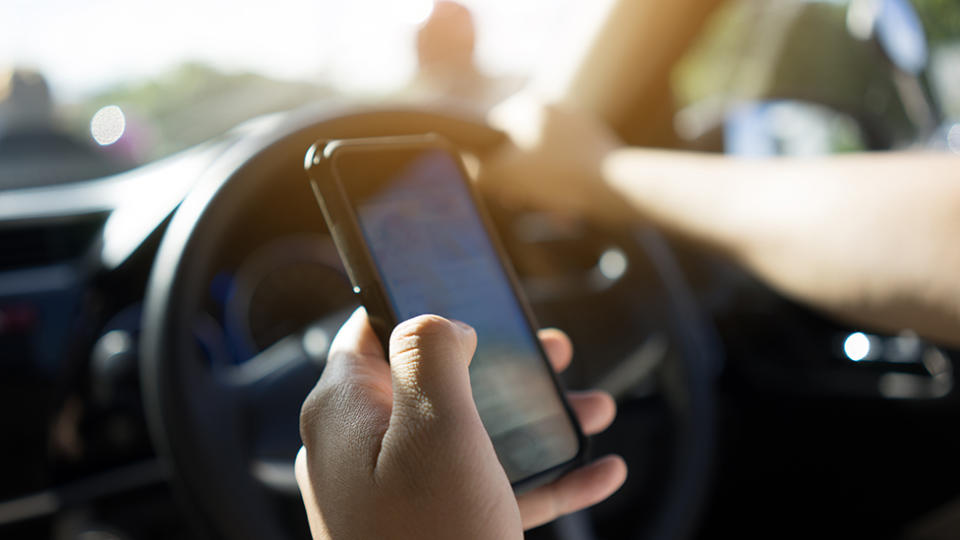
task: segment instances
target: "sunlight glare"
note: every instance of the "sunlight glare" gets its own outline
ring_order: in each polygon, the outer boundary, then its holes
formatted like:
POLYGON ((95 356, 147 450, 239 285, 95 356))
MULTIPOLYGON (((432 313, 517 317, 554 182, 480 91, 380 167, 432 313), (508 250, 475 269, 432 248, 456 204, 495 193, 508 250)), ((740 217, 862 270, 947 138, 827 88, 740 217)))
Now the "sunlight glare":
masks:
MULTIPOLYGON (((220 0, 169 0, 161 4, 110 0, 87 3, 65 3, 47 1, 0 3, 0 20, 21 20, 10 32, 0 33, 0 56, 31 64, 47 77, 57 101, 73 103, 122 84, 128 85, 164 76, 183 63, 200 63, 228 73, 249 72, 286 81, 307 81, 324 84, 351 95, 382 95, 400 90, 414 77, 417 69, 415 48, 417 31, 433 12, 435 0, 352 0, 348 2, 305 0, 241 1, 228 10, 220 0), (32 39, 36 28, 45 28, 53 40, 32 39), (90 32, 108 26, 110 32, 90 32), (168 34, 176 27, 176 40, 168 34), (62 53, 69 46, 71 55, 62 53)), ((492 77, 522 78, 567 59, 582 41, 579 30, 607 0, 580 3, 573 0, 459 0, 474 14, 477 32, 476 57, 479 70, 492 77)))
POLYGON ((432 14, 434 7, 434 0, 408 0, 405 2, 395 2, 399 5, 402 5, 403 11, 402 19, 414 25, 419 25, 426 21, 428 17, 432 14))

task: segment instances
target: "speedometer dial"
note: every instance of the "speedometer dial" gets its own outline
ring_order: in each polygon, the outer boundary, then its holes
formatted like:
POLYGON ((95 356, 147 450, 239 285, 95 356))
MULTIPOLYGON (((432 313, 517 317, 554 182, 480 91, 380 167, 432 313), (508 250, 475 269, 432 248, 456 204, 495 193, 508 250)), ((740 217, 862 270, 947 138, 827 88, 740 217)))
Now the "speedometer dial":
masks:
POLYGON ((244 261, 238 270, 226 302, 225 327, 239 358, 246 359, 286 336, 299 331, 313 322, 356 303, 350 285, 331 240, 325 235, 304 235, 279 238, 269 243, 256 251, 244 261))

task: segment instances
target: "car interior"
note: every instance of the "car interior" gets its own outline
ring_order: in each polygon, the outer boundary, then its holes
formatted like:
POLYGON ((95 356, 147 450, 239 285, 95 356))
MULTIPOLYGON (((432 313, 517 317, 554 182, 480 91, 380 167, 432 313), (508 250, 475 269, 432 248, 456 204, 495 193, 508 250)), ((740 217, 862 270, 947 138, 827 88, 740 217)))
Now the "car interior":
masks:
MULTIPOLYGON (((358 303, 306 180, 304 153, 318 139, 437 133, 454 142, 474 169, 509 142, 483 115, 504 94, 525 86, 598 115, 629 145, 731 154, 732 158, 925 148, 960 152, 960 5, 932 0, 607 0, 588 7, 569 2, 502 9, 508 18, 555 8, 584 23, 562 46, 539 45, 552 60, 520 84, 506 76, 489 98, 461 93, 450 99, 344 90, 318 94, 301 83, 242 73, 213 77, 209 68, 191 63, 161 83, 124 83, 64 109, 81 120, 80 131, 15 129, 34 103, 42 112, 46 87, 38 71, 0 72, 0 424, 0 538, 107 539, 217 538, 227 540, 310 537, 292 465, 301 444, 297 421, 301 404, 323 370, 330 341, 358 303)), ((858 327, 792 301, 749 274, 727 256, 649 225, 623 229, 491 201, 488 207, 539 324, 568 332, 578 352, 561 381, 570 389, 602 388, 615 396, 619 412, 612 427, 591 439, 591 454, 618 453, 628 462, 629 480, 610 500, 526 533, 533 539, 780 537, 955 538, 960 527, 960 398, 953 392, 958 352, 906 330, 893 334, 858 327)), ((318 1, 315 11, 337 17, 340 1, 318 1)), ((469 2, 482 40, 484 6, 469 2)), ((254 19, 271 11, 271 3, 250 2, 254 19)), ((43 21, 43 9, 23 20, 43 21)))

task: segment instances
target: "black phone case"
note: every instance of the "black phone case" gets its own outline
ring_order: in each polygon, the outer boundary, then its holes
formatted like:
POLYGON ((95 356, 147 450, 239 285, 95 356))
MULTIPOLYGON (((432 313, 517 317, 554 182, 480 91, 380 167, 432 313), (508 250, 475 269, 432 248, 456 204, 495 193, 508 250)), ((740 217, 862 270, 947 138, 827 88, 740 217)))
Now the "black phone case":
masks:
MULTIPOLYGON (((316 141, 307 152, 304 164, 315 196, 355 292, 366 309, 372 326, 386 352, 392 329, 400 322, 393 310, 355 215, 333 164, 334 156, 339 152, 375 152, 379 149, 418 149, 443 150, 453 157, 481 218, 485 230, 492 243, 512 289, 522 308, 529 331, 535 335, 536 327, 531 310, 519 286, 518 280, 475 187, 471 184, 455 147, 444 138, 435 134, 316 141)), ((578 437, 578 451, 573 459, 513 483, 514 492, 520 493, 550 482, 584 461, 587 449, 587 441, 539 342, 536 338, 538 350, 578 437)))

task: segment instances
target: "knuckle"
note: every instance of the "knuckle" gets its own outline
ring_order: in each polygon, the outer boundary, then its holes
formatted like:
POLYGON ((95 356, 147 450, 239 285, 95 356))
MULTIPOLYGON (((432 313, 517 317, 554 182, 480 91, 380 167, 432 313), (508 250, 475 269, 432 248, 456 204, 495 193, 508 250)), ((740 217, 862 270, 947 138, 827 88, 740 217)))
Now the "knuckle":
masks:
POLYGON ((305 399, 301 406, 300 412, 299 423, 301 439, 304 445, 309 447, 315 442, 316 438, 323 427, 322 422, 324 416, 324 412, 329 409, 331 398, 331 388, 321 380, 311 391, 305 399))
POLYGON ((297 454, 294 464, 294 470, 296 479, 299 485, 303 485, 309 483, 309 476, 307 463, 308 457, 305 447, 301 447, 297 454))
POLYGON ((437 315, 432 315, 431 314, 418 316, 403 322, 396 327, 395 334, 402 336, 418 336, 427 339, 448 333, 452 328, 452 323, 448 320, 437 315))
POLYGON ((342 365, 349 361, 350 358, 355 352, 341 343, 334 343, 331 347, 328 353, 327 362, 326 360, 327 367, 324 371, 324 375, 320 379, 329 378, 334 374, 334 370, 328 368, 341 365, 342 365))
POLYGON ((319 412, 321 408, 317 388, 315 387, 303 402, 300 411, 299 424, 301 439, 304 445, 309 446, 312 444, 314 435, 317 432, 319 412))
POLYGON ((427 353, 448 347, 456 335, 452 322, 442 317, 434 315, 422 315, 404 322, 397 326, 391 338, 394 354, 402 356, 409 360, 417 360, 421 351, 427 353))

